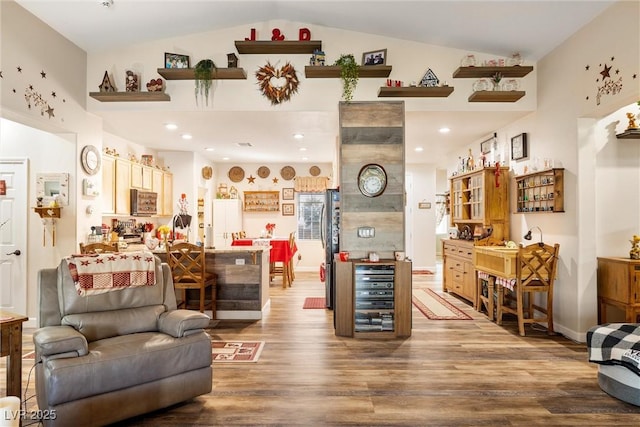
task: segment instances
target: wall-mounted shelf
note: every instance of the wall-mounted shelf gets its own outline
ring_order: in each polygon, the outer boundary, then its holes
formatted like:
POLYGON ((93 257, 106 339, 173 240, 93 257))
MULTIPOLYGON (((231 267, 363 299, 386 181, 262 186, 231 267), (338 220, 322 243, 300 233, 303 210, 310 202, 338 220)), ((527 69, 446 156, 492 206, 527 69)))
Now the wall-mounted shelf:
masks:
POLYGON ((42 218, 44 219, 55 218, 60 218, 61 216, 61 207, 33 207, 34 211, 42 218))
MULTIPOLYGON (((167 80, 195 80, 195 68, 158 68, 157 72, 167 80)), ((241 68, 217 68, 213 79, 220 80, 247 79, 247 75, 245 70, 241 68)))
MULTIPOLYGON (((341 66, 305 66, 305 77, 310 78, 339 78, 341 73, 341 66)), ((359 66, 359 77, 362 78, 388 77, 393 67, 384 65, 368 65, 368 66, 359 66)))
POLYGON ((551 213, 564 212, 564 168, 552 168, 545 170, 531 173, 515 177, 517 189, 517 200, 516 213, 551 213))
POLYGON ((619 139, 640 139, 640 129, 628 129, 623 132, 615 136, 619 139))
POLYGON ((524 96, 526 92, 522 91, 476 91, 469 96, 468 101, 471 102, 515 102, 524 96))
POLYGON ((147 102, 170 101, 170 96, 163 92, 90 92, 89 96, 101 102, 147 102))
POLYGON ((472 66, 468 67, 460 67, 454 71, 453 78, 474 78, 491 77, 497 73, 501 73, 504 78, 523 77, 533 71, 533 66, 472 66))
POLYGON ((321 50, 322 42, 317 40, 303 41, 297 41, 284 40, 280 41, 235 41, 236 50, 241 54, 263 54, 261 53, 272 54, 280 53, 285 54, 297 54, 312 53, 316 50, 321 50))
POLYGON ((448 97, 454 90, 453 86, 430 87, 390 87, 382 86, 378 92, 378 97, 448 97))

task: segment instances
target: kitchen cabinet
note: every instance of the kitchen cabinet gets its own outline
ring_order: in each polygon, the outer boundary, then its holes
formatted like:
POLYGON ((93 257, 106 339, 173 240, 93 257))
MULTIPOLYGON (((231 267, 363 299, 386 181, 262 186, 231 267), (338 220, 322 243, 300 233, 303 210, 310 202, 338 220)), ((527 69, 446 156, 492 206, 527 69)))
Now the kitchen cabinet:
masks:
POLYGON ((458 240, 450 239, 452 240, 443 240, 443 291, 453 293, 469 301, 474 307, 477 307, 476 273, 473 262, 473 256, 474 246, 472 241, 458 240))
POLYGON ((336 300, 334 313, 335 319, 335 335, 340 336, 359 338, 398 338, 411 336, 412 322, 412 289, 411 262, 405 261, 382 260, 378 262, 336 262, 336 281, 339 285, 336 290, 336 300))
POLYGON ((115 214, 128 215, 131 213, 130 206, 130 193, 131 171, 131 166, 129 161, 119 158, 115 158, 115 179, 114 190, 115 210, 115 214))
POLYGON ((598 257, 597 280, 598 324, 613 322, 640 323, 640 261, 626 258, 606 257, 598 257))
POLYGON ((115 157, 104 155, 102 157, 102 188, 101 192, 102 206, 102 212, 105 214, 115 214, 115 157))
POLYGON ((243 230, 243 219, 242 200, 238 199, 215 199, 213 202, 213 220, 214 242, 214 248, 218 249, 229 248, 232 242, 231 234, 243 230))
POLYGON ((140 164, 115 156, 102 154, 102 214, 107 215, 131 215, 131 206, 130 193, 132 188, 158 193, 157 203, 157 216, 168 216, 173 214, 173 185, 172 174, 157 168, 140 164))
POLYGON ((516 213, 549 213, 564 212, 564 168, 553 168, 545 170, 522 175, 515 178, 517 191, 517 200, 516 213))
POLYGON ((153 184, 152 182, 153 168, 137 163, 131 163, 131 188, 147 190, 151 191, 153 184))

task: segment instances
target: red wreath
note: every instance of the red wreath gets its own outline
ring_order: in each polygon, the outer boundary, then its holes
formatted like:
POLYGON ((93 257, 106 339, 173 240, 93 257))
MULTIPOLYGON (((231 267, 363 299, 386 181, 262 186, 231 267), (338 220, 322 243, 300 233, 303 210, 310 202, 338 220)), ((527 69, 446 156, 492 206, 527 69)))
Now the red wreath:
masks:
POLYGON ((299 81, 294 67, 288 62, 278 70, 267 61, 267 64, 259 69, 256 74, 260 88, 264 96, 270 100, 272 105, 276 105, 289 100, 293 94, 297 92, 299 81), (285 78, 284 86, 274 86, 272 83, 272 78, 285 78))

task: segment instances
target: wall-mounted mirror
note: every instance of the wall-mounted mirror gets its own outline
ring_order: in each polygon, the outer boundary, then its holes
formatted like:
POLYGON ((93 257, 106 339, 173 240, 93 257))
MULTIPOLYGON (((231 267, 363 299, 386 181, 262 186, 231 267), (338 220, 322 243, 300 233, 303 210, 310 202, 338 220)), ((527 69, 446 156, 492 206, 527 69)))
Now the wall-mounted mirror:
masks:
POLYGON ((56 199, 61 206, 65 206, 69 204, 69 173, 40 173, 36 175, 36 192, 38 198, 42 197, 43 206, 48 206, 56 199))

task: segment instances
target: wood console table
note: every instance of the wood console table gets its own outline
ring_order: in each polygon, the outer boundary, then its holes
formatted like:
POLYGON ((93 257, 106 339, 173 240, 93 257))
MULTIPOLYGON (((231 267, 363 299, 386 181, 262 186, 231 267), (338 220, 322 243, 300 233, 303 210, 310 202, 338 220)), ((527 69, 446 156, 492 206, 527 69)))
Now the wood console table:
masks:
POLYGON ((21 387, 22 377, 22 323, 28 320, 28 317, 4 311, 0 311, 0 357, 7 356, 6 371, 6 396, 16 396, 22 399, 21 387))

